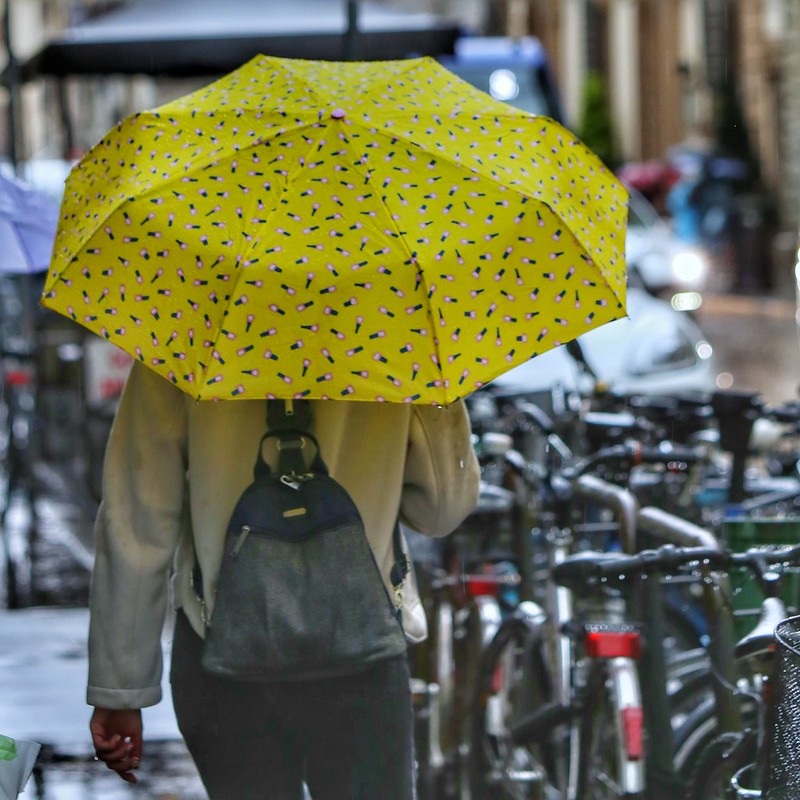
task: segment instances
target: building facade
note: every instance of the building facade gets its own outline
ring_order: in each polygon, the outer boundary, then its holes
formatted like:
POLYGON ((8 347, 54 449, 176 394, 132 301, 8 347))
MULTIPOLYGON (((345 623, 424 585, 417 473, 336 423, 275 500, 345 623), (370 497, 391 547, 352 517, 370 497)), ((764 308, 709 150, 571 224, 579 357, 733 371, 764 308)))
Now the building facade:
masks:
POLYGON ((578 120, 585 77, 590 70, 598 71, 606 78, 619 151, 623 161, 662 159, 674 146, 710 146, 714 140, 716 119, 724 92, 731 91, 738 98, 763 183, 779 200, 782 219, 791 226, 800 214, 800 4, 792 0, 496 0, 503 7, 493 13, 494 32, 515 36, 531 33, 540 38, 550 54, 557 73, 568 121, 578 120))
MULTIPOLYGON (((579 119, 584 82, 589 70, 601 73, 607 82, 618 151, 623 161, 661 159, 676 145, 702 146, 713 141, 715 120, 723 87, 732 85, 741 103, 748 132, 764 183, 779 198, 782 217, 791 225, 800 215, 800 6, 797 0, 371 0, 407 10, 426 10, 453 17, 469 32, 538 36, 551 56, 569 124, 579 119)), ((35 81, 21 88, 16 99, 21 159, 75 155, 96 140, 122 116, 182 91, 184 86, 154 85, 153 81, 109 77, 89 80, 35 81)), ((115 0, 6 0, 15 57, 25 59, 42 47, 49 36, 81 18, 109 8, 115 0)), ((10 122, 0 125, 0 143, 8 153, 10 122)))

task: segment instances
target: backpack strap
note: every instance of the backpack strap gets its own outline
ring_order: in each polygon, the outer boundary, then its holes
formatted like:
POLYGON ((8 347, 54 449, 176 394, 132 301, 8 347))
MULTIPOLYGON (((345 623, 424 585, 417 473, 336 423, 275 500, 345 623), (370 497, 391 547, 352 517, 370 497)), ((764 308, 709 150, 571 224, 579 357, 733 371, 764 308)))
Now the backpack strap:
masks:
POLYGON ((309 473, 328 475, 328 470, 321 456, 318 441, 314 436, 306 431, 291 429, 287 429, 280 431, 268 431, 262 437, 259 444, 254 470, 254 480, 259 480, 270 476, 272 471, 269 465, 263 458, 263 445, 269 439, 278 439, 278 458, 277 471, 279 476, 296 477, 303 476, 309 473), (308 441, 314 445, 314 455, 308 462, 303 451, 308 441))
MULTIPOLYGON (((270 472, 262 458, 262 449, 264 440, 271 436, 278 438, 278 460, 277 469, 280 475, 303 475, 307 470, 303 449, 307 438, 311 438, 315 442, 308 432, 311 422, 311 407, 307 400, 287 400, 273 399, 267 401, 267 434, 262 439, 254 473, 257 478, 270 472)), ((317 455, 320 462, 319 449, 317 445, 317 455)))
POLYGON ((402 546, 400 526, 396 521, 393 532, 393 547, 394 563, 390 572, 390 579, 393 590, 393 601, 397 609, 401 608, 403 604, 403 591, 406 579, 410 570, 410 561, 402 546))

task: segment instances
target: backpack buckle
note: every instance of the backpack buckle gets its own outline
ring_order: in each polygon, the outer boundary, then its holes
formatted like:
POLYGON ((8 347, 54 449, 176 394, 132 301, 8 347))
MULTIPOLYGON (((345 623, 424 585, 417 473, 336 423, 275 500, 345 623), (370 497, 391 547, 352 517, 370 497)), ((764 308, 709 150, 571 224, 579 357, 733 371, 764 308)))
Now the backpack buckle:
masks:
POLYGON ((301 482, 297 476, 293 473, 289 474, 281 474, 280 479, 281 483, 296 491, 301 487, 301 482))

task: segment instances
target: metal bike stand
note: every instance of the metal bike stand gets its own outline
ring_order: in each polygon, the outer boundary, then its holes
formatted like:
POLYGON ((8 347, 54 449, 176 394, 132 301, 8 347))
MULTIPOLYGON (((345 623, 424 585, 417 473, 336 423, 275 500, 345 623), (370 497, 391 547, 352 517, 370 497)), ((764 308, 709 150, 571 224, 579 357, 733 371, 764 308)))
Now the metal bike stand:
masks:
MULTIPOLYGON (((667 688, 667 673, 663 645, 663 610, 662 585, 657 575, 643 583, 643 609, 648 627, 648 645, 644 650, 641 666, 648 676, 648 691, 651 714, 648 726, 651 732, 648 768, 653 777, 653 786, 661 793, 653 795, 652 800, 674 798, 681 785, 675 783, 673 764, 674 753, 671 743, 671 713, 667 688)), ((723 680, 713 682, 715 703, 721 732, 739 730, 741 726, 740 710, 737 701, 725 687, 736 683, 735 666, 731 656, 735 642, 732 611, 730 607, 727 577, 717 574, 712 581, 703 581, 703 602, 709 623, 713 628, 708 650, 713 672, 723 680)), ((701 547, 723 551, 720 542, 707 530, 654 507, 644 507, 638 514, 639 529, 664 542, 683 547, 701 547)))

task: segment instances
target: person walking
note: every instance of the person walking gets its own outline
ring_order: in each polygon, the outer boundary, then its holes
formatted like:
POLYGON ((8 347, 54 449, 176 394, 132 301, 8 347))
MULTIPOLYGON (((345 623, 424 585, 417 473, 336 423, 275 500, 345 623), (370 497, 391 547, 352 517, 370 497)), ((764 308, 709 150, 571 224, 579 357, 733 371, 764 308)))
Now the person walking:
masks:
MULTIPOLYGON (((195 561, 203 574, 203 591, 211 614, 225 531, 232 508, 251 479, 251 466, 264 428, 265 402, 256 400, 198 401, 138 362, 131 370, 110 435, 104 473, 104 493, 95 524, 96 554, 90 601, 88 704, 94 706, 90 727, 97 757, 124 780, 134 783, 143 755, 141 709, 161 701, 162 654, 161 639, 171 582, 172 605, 177 610, 171 664, 172 693, 178 724, 211 799, 300 800, 306 782, 315 800, 410 800, 413 796, 413 722, 406 656, 388 658, 354 675, 310 680, 252 683, 229 680, 205 672, 200 661, 205 628, 202 604, 191 582, 195 561)), ((398 517, 406 526, 431 537, 452 532, 477 503, 479 469, 471 446, 469 421, 463 401, 443 407, 421 405, 311 400, 312 430, 332 477, 350 493, 362 517, 367 538, 387 588, 393 560, 392 534, 398 517)), ((402 611, 403 630, 408 641, 421 641, 426 635, 424 612, 412 580, 405 590, 402 611)))

